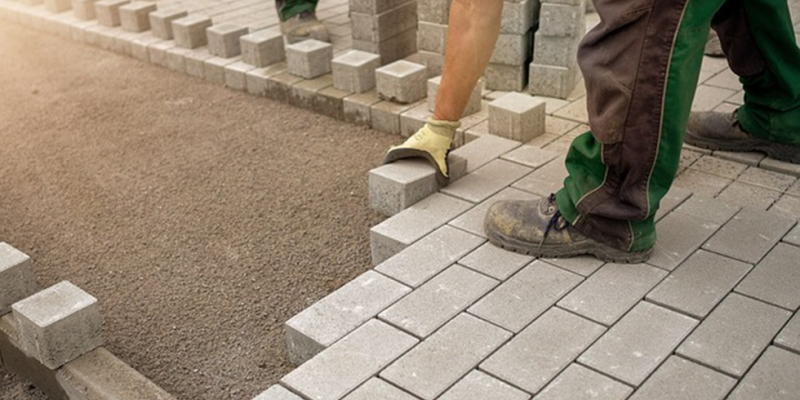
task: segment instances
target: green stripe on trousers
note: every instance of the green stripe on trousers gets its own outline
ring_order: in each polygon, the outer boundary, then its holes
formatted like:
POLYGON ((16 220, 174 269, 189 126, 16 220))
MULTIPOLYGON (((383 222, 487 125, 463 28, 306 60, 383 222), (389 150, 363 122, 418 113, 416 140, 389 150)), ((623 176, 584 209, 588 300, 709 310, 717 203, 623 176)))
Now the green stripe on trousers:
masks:
POLYGON ((279 18, 283 21, 285 21, 305 11, 315 12, 319 0, 276 0, 276 7, 278 11, 279 18))

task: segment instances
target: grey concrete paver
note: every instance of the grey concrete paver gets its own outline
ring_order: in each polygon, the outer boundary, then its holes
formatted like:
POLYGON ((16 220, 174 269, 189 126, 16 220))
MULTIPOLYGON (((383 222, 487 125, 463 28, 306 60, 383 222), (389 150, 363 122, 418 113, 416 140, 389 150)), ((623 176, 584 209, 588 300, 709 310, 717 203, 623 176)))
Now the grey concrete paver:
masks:
POLYGON ((378 378, 372 378, 353 392, 346 396, 343 400, 375 400, 379 399, 384 400, 416 400, 415 397, 400 389, 378 378))
POLYGON ((558 157, 559 153, 545 150, 528 145, 524 145, 512 151, 501 157, 503 159, 524 165, 534 169, 541 167, 550 161, 558 157))
POLYGON ((722 225, 708 221, 677 211, 666 216, 656 224, 658 239, 653 249, 653 253, 647 263, 667 270, 673 270, 692 254, 720 229, 722 225))
POLYGON ((737 381, 731 377, 673 355, 651 376, 629 400, 723 400, 735 385, 737 381))
POLYGON ((782 195, 768 210, 773 213, 778 214, 790 219, 800 220, 800 197, 798 197, 787 195, 782 195))
POLYGON ((753 209, 765 211, 771 207, 781 196, 781 192, 774 190, 756 186, 738 181, 734 181, 717 196, 717 199, 725 203, 753 209))
POLYGON ((634 391, 631 387, 580 365, 573 363, 546 387, 535 396, 533 400, 624 400, 634 391))
POLYGON ((800 313, 796 313, 792 319, 787 324, 776 338, 774 344, 794 352, 800 354, 800 313))
POLYGON ((796 227, 785 236, 784 235, 783 241, 797 246, 800 246, 800 225, 799 223, 796 227))
POLYGON ((474 171, 463 178, 439 190, 445 194, 474 203, 478 203, 495 194, 518 180, 532 171, 531 168, 507 161, 503 160, 495 160, 474 171))
POLYGON ((800 392, 800 379, 796 379, 800 374, 800 356, 773 346, 768 348, 764 354, 737 386, 727 400, 795 400, 800 392))
POLYGON ((713 198, 732 182, 732 179, 722 177, 700 171, 691 167, 682 172, 675 180, 673 184, 691 190, 697 196, 702 196, 708 198, 713 198))
POLYGON ((565 368, 604 332, 604 328, 600 325, 557 308, 552 308, 516 336, 480 365, 480 369, 500 378, 533 394, 540 390, 561 371, 565 368))
POLYGON ((790 310, 796 311, 800 306, 800 293, 797 289, 800 285, 800 271, 797 267, 797 261, 800 257, 800 248, 782 243, 776 246, 747 276, 735 289, 738 292, 790 310))
POLYGON ((504 282, 467 310, 468 312, 513 332, 518 332, 556 303, 563 296, 583 280, 580 276, 540 261, 535 261, 504 282))
POLYGON ((737 377, 741 377, 769 344, 790 317, 791 312, 733 293, 728 296, 698 327, 677 350, 677 354, 737 377))
POLYGON ((694 319, 646 302, 640 302, 633 310, 612 327, 579 358, 579 362, 633 386, 639 386, 672 352, 698 323, 694 319))
POLYGON ((672 309, 677 310, 699 319, 705 318, 711 311, 751 269, 752 265, 701 250, 695 253, 666 278, 646 296, 647 300, 672 309))
POLYGON ((721 254, 753 264, 761 260, 790 229, 794 226, 795 222, 767 212, 748 209, 743 209, 703 245, 703 249, 721 254))
POLYGON ((544 197, 556 192, 563 186, 563 181, 568 175, 565 164, 565 156, 559 156, 533 172, 529 174, 512 185, 512 187, 535 194, 539 196, 544 197))
POLYGON ((754 168, 750 167, 736 179, 744 183, 781 192, 785 191, 799 180, 794 176, 771 171, 759 168, 754 168))
POLYGON ((483 400, 487 399, 498 400, 526 400, 530 399, 530 395, 504 382, 477 370, 473 370, 469 374, 438 398, 438 400, 483 400))
POLYGON ((607 326, 612 325, 639 302, 647 293, 668 274, 663 270, 643 264, 630 265, 626 264, 606 264, 580 285, 558 302, 558 306, 576 313, 607 326))
POLYGON ((466 314, 461 314, 434 334, 380 373, 381 378, 385 379, 423 399, 428 400, 434 399, 459 380, 496 349, 511 337, 511 333, 493 325, 466 314))
POLYGON ((587 277, 591 275, 604 265, 605 263, 592 256, 580 256, 576 257, 555 259, 543 259, 543 261, 549 264, 554 265, 582 276, 587 277))
POLYGON ((473 270, 483 273, 501 281, 505 280, 525 266, 533 261, 534 257, 529 256, 507 251, 490 243, 486 243, 481 246, 459 261, 460 264, 473 270))

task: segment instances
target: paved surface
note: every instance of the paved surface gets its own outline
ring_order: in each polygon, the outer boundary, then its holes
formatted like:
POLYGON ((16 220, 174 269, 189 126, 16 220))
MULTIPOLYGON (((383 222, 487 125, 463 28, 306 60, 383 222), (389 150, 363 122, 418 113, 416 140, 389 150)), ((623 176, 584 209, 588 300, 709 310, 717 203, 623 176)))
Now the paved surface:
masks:
MULTIPOLYGON (((797 399, 800 392, 800 291, 800 274, 794 266, 800 254, 800 169, 755 155, 713 154, 688 147, 684 152, 680 174, 659 215, 659 240, 653 259, 642 265, 604 264, 593 259, 537 260, 501 251, 485 242, 481 225, 484 210, 498 198, 541 198, 557 188, 564 174, 562 158, 572 137, 586 131, 585 97, 579 89, 568 100, 548 100, 547 134, 525 144, 484 136, 464 147, 471 173, 449 187, 373 228, 373 238, 413 237, 406 249, 298 316, 315 315, 313 326, 298 325, 310 335, 331 332, 334 344, 286 376, 259 399, 351 399, 467 399, 471 398, 546 399, 797 399), (375 307, 376 296, 363 296, 363 290, 378 281, 393 287, 400 295, 375 307), (343 321, 351 322, 349 329, 336 325, 343 321), (415 223, 421 214, 427 219, 424 224, 415 223)), ((740 85, 722 60, 705 59, 694 110, 731 110, 743 101, 740 85)), ((337 4, 326 18, 329 25, 346 26, 346 10, 337 4)), ((479 136, 486 133, 486 120, 474 119, 467 131, 479 136)), ((206 14, 228 15, 203 2, 206 14)), ((338 48, 346 48, 347 34, 337 36, 338 48)), ((800 2, 792 0, 792 13, 797 18, 800 2)), ((486 93, 490 100, 502 93, 486 93)))

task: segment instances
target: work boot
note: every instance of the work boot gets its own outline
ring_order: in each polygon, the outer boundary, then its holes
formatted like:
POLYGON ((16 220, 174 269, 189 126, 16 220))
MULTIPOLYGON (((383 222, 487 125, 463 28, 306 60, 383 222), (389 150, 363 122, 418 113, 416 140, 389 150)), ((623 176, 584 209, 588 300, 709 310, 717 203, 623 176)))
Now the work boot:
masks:
POLYGON ((704 54, 711 57, 719 58, 726 57, 722 49, 720 39, 715 31, 711 30, 705 47, 704 54))
POLYGON ((295 43, 310 39, 313 39, 326 42, 330 42, 330 36, 327 27, 319 21, 314 13, 309 11, 305 11, 285 21, 280 23, 281 31, 289 44, 295 43))
POLYGON ((555 200, 555 194, 548 197, 533 201, 521 201, 517 200, 499 201, 490 207, 485 217, 484 226, 485 232, 491 243, 504 249, 537 257, 552 258, 572 257, 580 255, 593 255, 602 261, 622 263, 638 263, 646 261, 652 253, 652 248, 641 252, 630 252, 614 248, 590 238, 580 232, 561 215, 555 200))
POLYGON ((736 113, 706 112, 692 112, 687 127, 685 138, 686 143, 695 146, 712 150, 717 150, 733 152, 748 152, 755 151, 765 153, 771 158, 789 163, 800 164, 800 146, 775 142, 749 134, 743 130, 738 120, 736 113))
POLYGON ((446 186, 449 182, 448 154, 456 131, 460 126, 460 122, 455 121, 442 121, 431 118, 425 125, 401 145, 391 147, 385 156, 383 162, 385 164, 401 159, 412 158, 422 158, 426 160, 435 168, 437 181, 442 186, 446 186))

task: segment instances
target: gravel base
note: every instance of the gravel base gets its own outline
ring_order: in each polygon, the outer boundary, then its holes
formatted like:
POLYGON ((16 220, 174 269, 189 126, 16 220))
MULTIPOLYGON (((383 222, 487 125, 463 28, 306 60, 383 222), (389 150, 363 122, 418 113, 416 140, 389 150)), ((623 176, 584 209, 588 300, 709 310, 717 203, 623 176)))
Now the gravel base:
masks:
MULTIPOLYGON (((342 123, 307 111, 230 90, 128 58, 5 22, 0 27, 0 178, 0 239, 31 255, 41 288, 67 279, 101 300, 108 349, 181 400, 251 399, 292 369, 286 357, 282 323, 293 315, 370 268, 368 229, 384 219, 367 205, 367 172, 379 163, 384 151, 399 138, 342 123)), ((23 383, 0 370, 0 400, 40 398, 23 383)))

